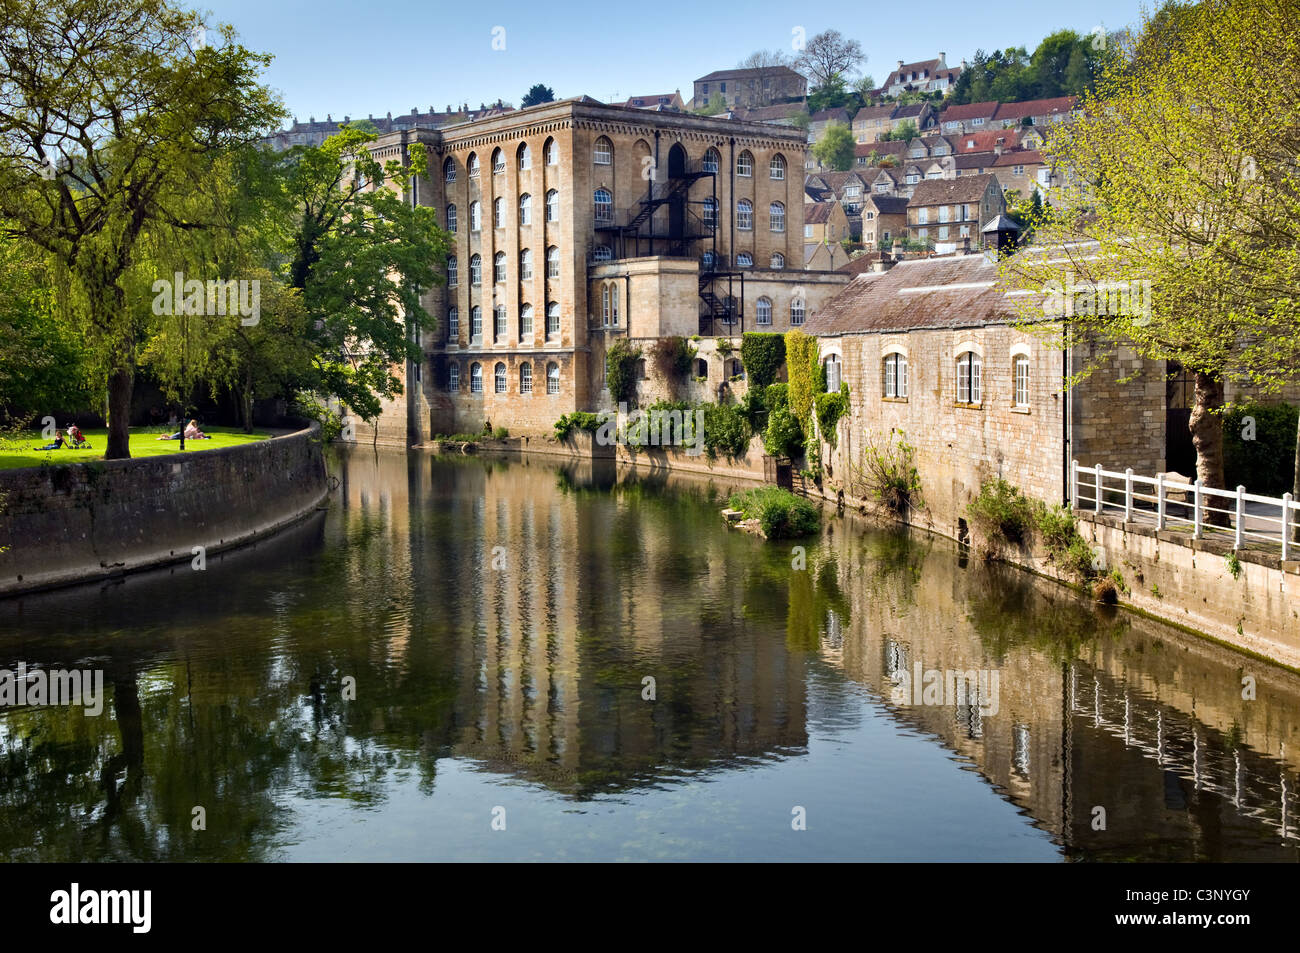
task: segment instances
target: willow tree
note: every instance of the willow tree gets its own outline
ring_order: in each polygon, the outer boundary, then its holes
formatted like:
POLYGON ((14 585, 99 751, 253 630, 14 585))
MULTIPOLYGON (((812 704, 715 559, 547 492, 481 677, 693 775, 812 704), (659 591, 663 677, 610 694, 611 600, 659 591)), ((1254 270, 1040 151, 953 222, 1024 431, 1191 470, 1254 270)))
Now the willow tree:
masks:
MULTIPOLYGON (((1177 361, 1195 377, 1195 401, 1189 426, 1197 455, 1197 474, 1206 486, 1223 487, 1222 415, 1226 379, 1276 395, 1300 365, 1300 86, 1300 6, 1293 0, 1206 0, 1197 4, 1167 3, 1121 39, 1121 48, 1085 101, 1085 116, 1053 130, 1046 148, 1066 183, 1053 198, 1058 207, 1037 226, 1037 240, 1053 252, 1015 255, 1002 264, 1010 283, 1041 291, 1068 289, 1071 281, 1083 294, 1067 308, 1058 343, 1089 342, 1095 347, 1079 376, 1089 374, 1123 344, 1151 361, 1177 361), (1149 281, 1149 295, 1133 295, 1127 307, 1099 306, 1104 296, 1092 290, 1149 281)), ((1025 295, 1026 305, 1043 299, 1025 295)))
MULTIPOLYGON (((132 265, 140 236, 153 223, 174 220, 173 210, 221 150, 255 141, 281 117, 273 96, 257 79, 270 58, 237 45, 230 27, 214 31, 209 45, 198 15, 163 0, 0 0, 0 220, 10 235, 43 248, 60 268, 67 284, 67 303, 84 317, 84 338, 97 354, 107 386, 109 418, 107 458, 129 457, 129 415, 141 328, 137 314, 128 306, 124 277, 132 265)), ((184 228, 201 224, 177 221, 184 228)))

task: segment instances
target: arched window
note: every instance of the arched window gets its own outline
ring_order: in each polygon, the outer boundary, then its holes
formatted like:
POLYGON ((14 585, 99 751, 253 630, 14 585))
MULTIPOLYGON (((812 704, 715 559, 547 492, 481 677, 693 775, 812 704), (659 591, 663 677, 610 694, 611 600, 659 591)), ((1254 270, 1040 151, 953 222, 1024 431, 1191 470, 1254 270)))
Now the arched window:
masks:
POLYGON ((701 264, 702 270, 707 271, 713 270, 716 260, 714 252, 710 250, 706 250, 702 255, 701 264))
POLYGON ((770 268, 774 270, 782 270, 785 266, 785 260, 784 255, 778 252, 774 252, 771 256, 770 263, 770 268))
POLYGON ((546 165, 551 166, 558 165, 558 145, 554 139, 548 139, 544 146, 544 160, 546 165))
POLYGON ((471 232, 477 232, 481 230, 481 205, 477 200, 470 203, 470 228, 471 232))
POLYGON ((756 323, 759 325, 772 325, 772 301, 766 297, 760 297, 756 303, 756 323))
POLYGON ((737 214, 736 227, 741 230, 752 230, 753 226, 753 205, 748 199, 742 199, 737 202, 737 214))
POLYGON ((906 354, 898 352, 887 354, 884 359, 883 378, 883 396, 887 398, 906 398, 908 394, 908 363, 906 354))
POLYGON ((457 207, 453 204, 448 204, 446 211, 446 222, 448 230, 453 233, 457 232, 457 207))
POLYGON ((531 339, 534 332, 533 324, 534 310, 532 304, 524 303, 520 309, 520 336, 521 342, 526 339, 531 339))
POLYGON ((470 259, 470 285, 476 287, 481 285, 482 279, 482 269, 481 256, 475 252, 470 259))
POLYGON ((739 267, 753 267, 753 258, 751 253, 747 252, 739 252, 736 257, 736 262, 739 267))
POLYGON ((507 280, 506 257, 505 252, 497 252, 494 257, 494 283, 503 283, 507 280))
POLYGON ((531 224, 531 194, 525 193, 520 196, 519 203, 519 225, 526 226, 531 224))
POLYGON ((546 276, 549 278, 558 278, 560 275, 560 252, 557 246, 551 246, 547 249, 546 256, 546 276))
POLYGON ((546 307, 546 333, 547 337, 559 336, 560 331, 560 308, 558 303, 554 302, 549 302, 546 307))
POLYGON ((560 373, 558 364, 551 362, 547 364, 546 372, 547 376, 547 393, 552 395, 560 393, 560 373))
POLYGON ((595 190, 594 195, 594 206, 596 224, 612 224, 613 219, 612 202, 612 194, 604 188, 595 190))
POLYGON ((527 143, 521 143, 517 151, 518 167, 521 170, 527 170, 531 168, 531 152, 527 143))
POLYGON ((528 280, 533 277, 533 257, 530 249, 523 249, 520 253, 520 274, 519 276, 521 281, 528 280))
POLYGON ((459 331, 459 323, 458 308, 453 306, 448 309, 447 335, 448 341, 453 344, 458 341, 459 331))
POLYGON ((1013 394, 1014 406, 1023 409, 1029 407, 1029 390, 1030 368, 1029 356, 1022 354, 1018 354, 1013 357, 1013 379, 1014 383, 1013 394))
POLYGON ((493 310, 494 316, 494 341, 500 342, 506 339, 508 331, 507 324, 507 312, 504 305, 496 305, 493 310))
POLYGON ((605 282, 602 286, 602 325, 606 327, 610 326, 611 306, 611 285, 605 282))
POLYGON ((608 245, 596 245, 593 251, 593 259, 597 261, 607 261, 612 260, 612 251, 608 245))
POLYGON ((493 203, 494 227, 501 228, 505 226, 504 199, 498 196, 493 203))
POLYGON ((600 165, 611 165, 613 160, 613 147, 611 141, 607 138, 601 135, 596 141, 594 145, 593 155, 594 163, 600 165))
POLYGON ((786 176, 786 162, 783 156, 779 153, 772 156, 770 163, 770 178, 774 180, 784 180, 786 176))
POLYGON ((494 368, 494 391, 498 394, 503 394, 507 392, 507 374, 506 365, 502 362, 497 362, 494 368))
POLYGON ((443 164, 445 182, 452 183, 456 181, 457 175, 457 167, 454 157, 448 157, 443 164))
POLYGON ((770 204, 769 211, 770 231, 776 233, 783 233, 785 230, 785 208, 783 204, 779 202, 774 202, 770 204))
POLYGON ((471 394, 483 394, 483 369, 480 363, 476 362, 471 365, 471 394))
POLYGON ((839 355, 832 354, 827 356, 823 363, 826 371, 827 393, 835 393, 840 390, 841 378, 841 365, 839 355))
POLYGON ((717 173, 719 169, 720 157, 716 149, 711 147, 704 154, 701 165, 702 171, 709 173, 717 173))
POLYGON ((805 305, 803 300, 797 298, 792 300, 791 305, 791 318, 790 322, 792 326, 799 326, 803 324, 805 319, 805 305))
POLYGON ((547 222, 558 222, 558 191, 553 189, 546 192, 545 203, 545 217, 547 222))
POLYGON ((503 152, 499 147, 493 151, 492 158, 492 171, 494 175, 503 174, 506 169, 505 157, 503 152))
POLYGON ((449 287, 455 287, 458 283, 458 261, 456 256, 450 256, 447 260, 447 278, 449 287))
POLYGON ((621 299, 622 289, 619 283, 613 282, 611 288, 612 319, 611 323, 613 327, 618 327, 620 323, 621 299))
POLYGON ((978 354, 972 351, 965 351, 958 356, 956 363, 956 399, 958 403, 980 404, 981 400, 981 381, 982 359, 978 354))
POLYGON ((471 344, 477 344, 481 343, 482 337, 482 308, 476 305, 471 308, 471 344))
POLYGON ((460 368, 458 362, 453 362, 449 365, 448 372, 448 391, 452 393, 457 393, 459 389, 460 368))
POLYGON ((736 175, 743 177, 752 177, 754 160, 752 154, 749 150, 743 150, 737 158, 736 165, 736 175))
POLYGON ((716 199, 710 196, 703 200, 702 213, 702 220, 705 227, 711 230, 716 228, 717 224, 717 219, 718 203, 716 199))
POLYGON ((480 174, 480 165, 478 157, 475 153, 471 153, 467 160, 467 169, 469 179, 478 178, 480 174))
POLYGON ((520 365, 520 379, 519 390, 520 394, 531 395, 532 391, 532 366, 530 362, 525 362, 520 365))

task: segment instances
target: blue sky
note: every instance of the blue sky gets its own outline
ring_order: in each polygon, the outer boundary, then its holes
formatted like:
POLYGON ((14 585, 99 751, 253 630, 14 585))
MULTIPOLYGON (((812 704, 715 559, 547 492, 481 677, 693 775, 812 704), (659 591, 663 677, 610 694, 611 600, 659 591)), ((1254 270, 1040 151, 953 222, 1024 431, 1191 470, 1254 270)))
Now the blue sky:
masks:
POLYGON ((533 82, 551 86, 559 98, 585 93, 602 100, 681 89, 688 99, 693 79, 715 69, 729 68, 755 49, 791 49, 795 28, 802 27, 807 37, 830 27, 860 41, 869 58, 864 69, 880 81, 900 58, 913 62, 945 52, 951 66, 977 50, 1022 45, 1031 50, 1043 35, 1066 26, 1085 33, 1102 24, 1108 31, 1138 22, 1141 0, 1104 0, 1058 8, 1037 0, 936 0, 911 6, 819 3, 804 16, 790 3, 661 0, 651 3, 521 0, 450 4, 433 0, 388 0, 384 4, 339 0, 207 0, 193 5, 211 12, 210 21, 234 24, 246 46, 275 55, 266 79, 299 119, 374 115, 503 99, 516 105, 533 82), (491 48, 495 27, 504 27, 504 51, 491 48), (874 18, 887 24, 882 30, 867 27, 874 18))

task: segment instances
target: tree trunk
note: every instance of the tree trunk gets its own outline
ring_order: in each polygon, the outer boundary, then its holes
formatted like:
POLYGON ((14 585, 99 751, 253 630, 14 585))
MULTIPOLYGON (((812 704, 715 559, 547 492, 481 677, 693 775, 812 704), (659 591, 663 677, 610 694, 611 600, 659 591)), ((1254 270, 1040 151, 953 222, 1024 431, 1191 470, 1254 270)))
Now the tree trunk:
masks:
MULTIPOLYGON (((1195 377, 1195 400, 1189 421, 1189 427, 1197 455, 1196 470, 1203 487, 1222 489, 1224 485, 1224 445, 1222 417, 1217 411, 1223 406, 1224 390, 1223 380, 1219 376, 1196 372, 1195 377)), ((1206 523, 1212 525, 1227 525, 1227 513, 1208 511, 1205 518, 1206 523)), ((1222 507, 1224 502, 1220 500, 1215 505, 1222 507)))
POLYGON ((243 429, 245 433, 251 433, 253 429, 252 417, 253 401, 253 392, 252 371, 250 367, 246 372, 244 385, 241 391, 241 412, 243 429))
POLYGON ((133 368, 126 366, 111 371, 108 378, 108 406, 109 414, 106 459, 122 459, 130 457, 129 440, 129 425, 133 386, 133 368))

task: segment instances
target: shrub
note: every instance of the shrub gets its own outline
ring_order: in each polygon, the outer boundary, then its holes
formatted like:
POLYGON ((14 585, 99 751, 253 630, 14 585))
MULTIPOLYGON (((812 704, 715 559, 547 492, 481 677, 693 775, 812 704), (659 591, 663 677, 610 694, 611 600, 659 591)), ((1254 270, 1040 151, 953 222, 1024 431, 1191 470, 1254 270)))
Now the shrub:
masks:
POLYGON ((852 467, 855 482, 864 488, 863 496, 897 515, 902 515, 912 508, 924 508, 920 479, 914 462, 915 448, 906 441, 905 433, 898 431, 896 442, 894 432, 890 433, 883 445, 878 445, 874 439, 869 438, 864 448, 862 465, 852 467))
POLYGON ((749 380, 751 390, 761 391, 774 382, 778 371, 785 360, 785 340, 783 334, 762 332, 745 332, 742 336, 741 359, 749 380))
POLYGON ((1034 522, 1047 550, 1049 561, 1055 562, 1062 571, 1074 576, 1081 582, 1085 583, 1094 576, 1095 553, 1078 531, 1078 523, 1073 513, 1063 505, 1049 506, 1040 502, 1035 507, 1034 522))
POLYGON ((796 329, 789 332, 785 335, 788 376, 788 397, 789 409, 799 423, 807 439, 811 434, 810 419, 814 402, 814 392, 819 350, 818 340, 796 329))
POLYGON ((795 418, 785 406, 780 406, 769 412, 767 425, 763 435, 764 451, 772 456, 795 458, 802 455, 804 442, 802 432, 795 418))
POLYGON ((816 532, 820 524, 820 513, 811 502, 786 490, 774 487, 765 487, 732 494, 728 503, 732 509, 739 510, 745 519, 758 519, 764 534, 768 539, 790 538, 804 536, 816 532))
POLYGON ((509 436, 509 432, 507 428, 503 426, 499 426, 493 429, 492 435, 495 440, 506 440, 509 436))
POLYGON ((1250 403, 1233 409, 1225 414, 1223 421, 1224 436, 1225 482, 1230 489, 1242 484, 1252 493, 1278 495, 1291 490, 1293 483, 1298 409, 1288 404, 1269 405, 1250 403), (1243 439, 1244 420, 1247 416, 1254 419, 1254 439, 1243 439))
POLYGON ((789 397, 788 392, 788 383, 773 383, 766 388, 763 394, 764 403, 769 413, 779 408, 788 408, 789 397))
POLYGON ((554 433, 557 440, 566 441, 575 429, 592 433, 596 432, 605 420, 604 416, 593 413, 580 411, 563 415, 554 423, 554 433))
POLYGON ((966 507, 972 522, 982 533, 986 539, 999 541, 1019 546, 1023 544, 1034 524, 1034 512, 1032 503, 1012 484, 1002 478, 981 483, 980 493, 966 507))
POLYGON ((655 370, 660 377, 671 385, 683 381, 690 373, 697 351, 682 336, 672 336, 658 339, 651 349, 651 356, 655 370))
POLYGON ((849 412, 849 389, 846 382, 842 382, 840 391, 836 393, 819 393, 815 395, 814 401, 819 431, 823 439, 833 447, 837 445, 837 435, 836 426, 840 418, 849 412))
POLYGON ((640 349, 633 346, 624 338, 619 338, 609 348, 606 355, 606 377, 608 389, 615 403, 632 403, 635 394, 636 374, 636 364, 641 355, 640 349))
POLYGON ((728 457, 742 456, 748 448, 752 432, 749 423, 740 407, 732 404, 703 404, 704 414, 704 444, 709 457, 715 457, 720 453, 728 457))

